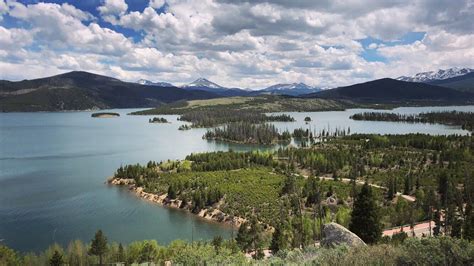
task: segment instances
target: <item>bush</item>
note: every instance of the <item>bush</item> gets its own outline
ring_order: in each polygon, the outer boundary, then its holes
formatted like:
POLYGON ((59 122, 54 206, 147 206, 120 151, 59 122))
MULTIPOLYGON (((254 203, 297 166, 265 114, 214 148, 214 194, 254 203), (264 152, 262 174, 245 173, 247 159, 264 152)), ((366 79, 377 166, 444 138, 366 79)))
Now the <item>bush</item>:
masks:
POLYGON ((425 264, 430 265, 473 265, 474 261, 474 244, 465 240, 456 239, 447 237, 436 237, 434 238, 412 239, 407 239, 401 247, 402 252, 401 256, 397 259, 397 263, 401 265, 425 264))

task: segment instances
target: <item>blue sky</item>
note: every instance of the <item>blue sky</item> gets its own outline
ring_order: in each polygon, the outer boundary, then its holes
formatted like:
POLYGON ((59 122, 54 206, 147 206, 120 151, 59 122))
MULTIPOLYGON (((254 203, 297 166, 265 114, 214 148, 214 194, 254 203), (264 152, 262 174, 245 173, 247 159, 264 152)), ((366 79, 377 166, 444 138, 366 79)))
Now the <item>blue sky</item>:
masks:
POLYGON ((250 1, 209 0, 201 1, 169 0, 136 0, 26 1, 0 0, 0 78, 14 80, 34 78, 62 73, 73 70, 82 70, 112 76, 131 82, 140 78, 183 84, 203 76, 225 86, 259 88, 278 83, 304 82, 312 86, 331 87, 385 77, 394 77, 455 66, 473 67, 473 10, 468 0, 452 2, 416 0, 380 1, 376 0, 323 2, 307 0, 295 1, 250 1))
POLYGON ((377 52, 377 49, 368 46, 376 44, 375 48, 376 47, 384 46, 386 47, 402 45, 409 45, 415 43, 416 41, 420 41, 425 37, 426 32, 409 32, 398 38, 400 39, 386 41, 370 37, 370 36, 360 40, 358 40, 362 45, 364 49, 361 53, 361 55, 366 61, 373 62, 377 61, 382 62, 388 62, 387 58, 377 52))

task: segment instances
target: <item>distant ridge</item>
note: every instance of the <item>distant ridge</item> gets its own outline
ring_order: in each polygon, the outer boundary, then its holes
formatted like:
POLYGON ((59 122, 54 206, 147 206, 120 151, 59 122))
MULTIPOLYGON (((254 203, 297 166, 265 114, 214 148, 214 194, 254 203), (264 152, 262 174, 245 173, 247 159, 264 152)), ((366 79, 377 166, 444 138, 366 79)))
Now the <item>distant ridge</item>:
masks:
POLYGON ((428 84, 431 84, 450 88, 455 89, 460 91, 464 91, 474 93, 474 72, 470 72, 470 73, 464 75, 442 80, 438 80, 432 81, 428 84))
POLYGON ((423 83, 408 82, 387 78, 367 82, 323 91, 306 95, 303 97, 316 97, 321 98, 344 99, 373 102, 386 103, 415 102, 439 102, 443 103, 456 102, 472 102, 474 95, 464 92, 457 91, 452 89, 423 83))
POLYGON ((174 87, 145 86, 135 83, 124 82, 114 78, 82 71, 74 71, 50 77, 15 82, 0 80, 0 111, 46 111, 79 110, 113 108, 122 108, 155 107, 165 103, 181 100, 201 99, 214 98, 219 95, 208 92, 198 90, 190 91, 174 87))
POLYGON ((303 83, 292 83, 290 84, 276 84, 261 90, 258 91, 260 92, 264 92, 272 94, 287 95, 296 96, 317 92, 322 90, 319 88, 309 86, 303 83))
POLYGON ((440 69, 437 71, 431 71, 418 73, 412 76, 402 76, 397 78, 397 80, 404 81, 429 83, 437 80, 441 80, 448 79, 464 75, 469 73, 474 72, 474 69, 469 68, 465 68, 455 67, 454 68, 444 69, 440 69))
POLYGON ((136 82, 137 83, 141 85, 153 86, 164 87, 176 87, 173 84, 165 82, 153 82, 149 80, 143 79, 141 79, 136 82))

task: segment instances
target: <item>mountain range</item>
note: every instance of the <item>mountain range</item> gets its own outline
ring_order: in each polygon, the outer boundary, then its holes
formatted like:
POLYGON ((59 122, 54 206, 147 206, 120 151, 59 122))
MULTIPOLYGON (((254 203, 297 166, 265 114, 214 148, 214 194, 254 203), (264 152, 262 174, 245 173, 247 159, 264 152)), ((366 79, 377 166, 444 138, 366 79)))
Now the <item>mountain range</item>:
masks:
POLYGON ((474 94, 474 69, 466 68, 455 67, 453 68, 445 69, 441 69, 437 71, 432 71, 419 73, 409 77, 404 76, 397 78, 398 80, 405 81, 426 83, 439 86, 450 88, 462 91, 473 92, 474 94))
POLYGON ((397 80, 413 82, 431 83, 439 80, 443 80, 452 78, 465 75, 474 72, 474 69, 468 68, 453 67, 455 68, 444 69, 440 69, 436 71, 431 71, 418 73, 412 76, 402 76, 397 78, 397 80))
MULTIPOLYGON (((321 90, 321 89, 314 87, 309 86, 303 83, 280 84, 276 84, 266 88, 259 90, 253 90, 237 88, 232 88, 224 87, 204 78, 199 78, 194 81, 188 84, 179 87, 188 90, 200 90, 215 93, 221 96, 247 96, 263 94, 284 95, 297 96, 316 92, 321 90)), ((141 79, 136 82, 143 85, 166 86, 164 87, 175 86, 165 82, 154 82, 147 80, 141 79)))
MULTIPOLYGON (((125 82, 114 78, 81 71, 75 71, 49 77, 31 80, 15 81, 0 80, 0 111, 6 112, 19 111, 49 111, 118 108, 156 107, 163 104, 183 100, 204 99, 233 96, 257 96, 261 94, 282 94, 294 97, 307 97, 339 99, 348 100, 356 102, 410 104, 426 103, 439 104, 457 103, 462 104, 472 104, 474 97, 474 72, 467 70, 445 71, 446 75, 434 75, 425 82, 413 82, 386 78, 333 89, 323 90, 308 86, 303 83, 283 84, 277 84, 261 90, 254 91, 246 89, 232 88, 227 88, 203 78, 198 79, 186 85, 178 87, 169 83, 141 80, 137 83, 125 82), (455 74, 469 72, 463 75, 455 74)), ((420 77, 424 75, 414 75, 420 77)))
POLYGON ((137 83, 141 85, 155 86, 162 87, 176 87, 173 84, 165 82, 153 82, 148 80, 142 79, 141 79, 136 82, 137 83))

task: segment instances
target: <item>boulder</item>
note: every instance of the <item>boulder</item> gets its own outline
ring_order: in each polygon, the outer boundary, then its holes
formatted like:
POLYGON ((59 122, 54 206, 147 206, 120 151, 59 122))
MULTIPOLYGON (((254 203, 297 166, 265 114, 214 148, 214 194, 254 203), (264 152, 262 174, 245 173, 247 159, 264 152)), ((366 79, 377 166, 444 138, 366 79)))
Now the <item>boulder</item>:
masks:
POLYGON ((337 205, 337 199, 334 197, 328 197, 326 200, 326 204, 334 206, 337 205))
POLYGON ((341 225, 333 222, 324 225, 323 232, 324 237, 321 243, 322 246, 331 247, 344 244, 351 247, 360 246, 366 246, 365 242, 356 235, 341 225))

